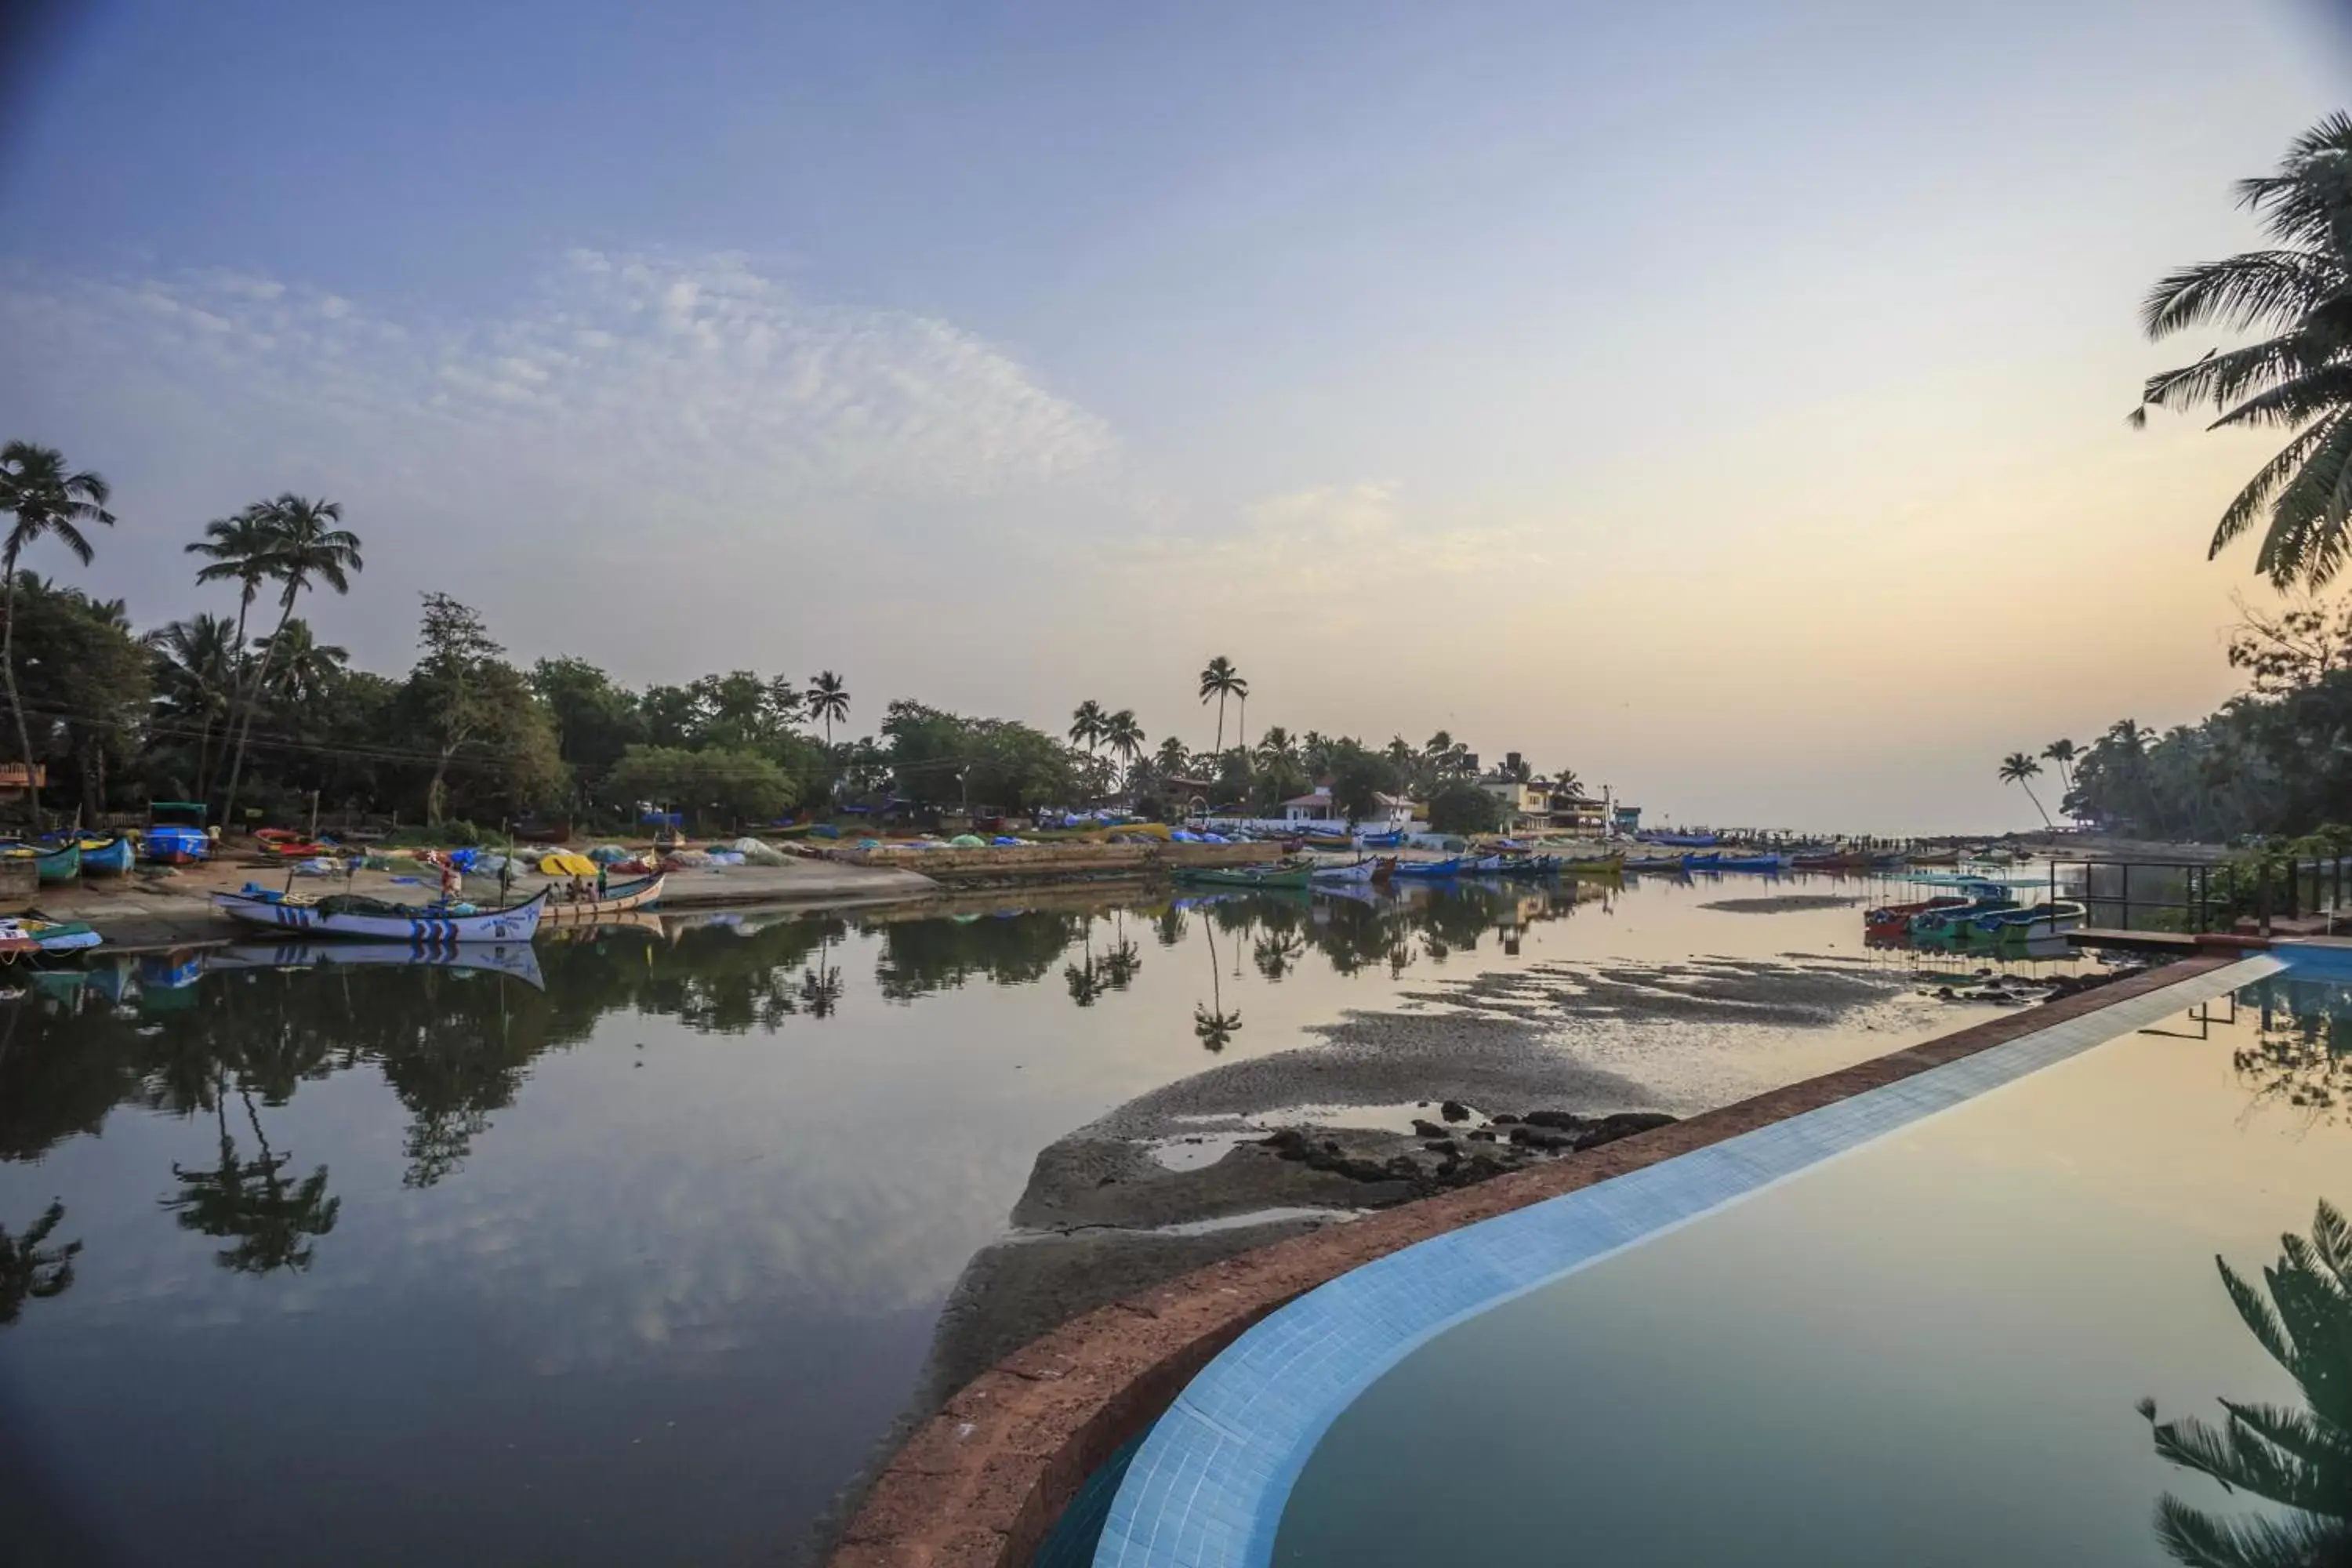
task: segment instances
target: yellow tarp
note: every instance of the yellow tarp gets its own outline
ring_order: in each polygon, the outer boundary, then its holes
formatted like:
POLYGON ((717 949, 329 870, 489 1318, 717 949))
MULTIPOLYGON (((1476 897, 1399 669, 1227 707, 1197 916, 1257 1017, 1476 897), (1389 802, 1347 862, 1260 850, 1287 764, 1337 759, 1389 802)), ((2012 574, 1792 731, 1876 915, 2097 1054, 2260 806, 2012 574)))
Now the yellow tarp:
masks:
POLYGON ((552 876, 593 878, 597 873, 596 864, 583 855, 569 851, 555 851, 541 858, 539 868, 543 874, 552 876))

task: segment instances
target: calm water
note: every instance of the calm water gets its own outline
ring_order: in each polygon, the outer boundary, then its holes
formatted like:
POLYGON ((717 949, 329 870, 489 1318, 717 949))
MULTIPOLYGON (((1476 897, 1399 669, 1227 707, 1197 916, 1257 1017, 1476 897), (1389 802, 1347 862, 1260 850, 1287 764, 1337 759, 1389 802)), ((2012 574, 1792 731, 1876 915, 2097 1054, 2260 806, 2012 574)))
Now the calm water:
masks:
POLYGON ((2198 1509, 2241 1516, 2263 1505, 2160 1462, 2135 1403, 2152 1395, 2164 1417, 2218 1417, 2217 1397, 2302 1405, 2294 1383, 2257 1346, 2223 1294, 2216 1254, 2258 1282, 2284 1232, 2308 1232, 2319 1199, 2352 1205, 2352 985, 2281 980, 2029 1077, 1455 1327, 1411 1355, 1339 1417, 1307 1465, 1285 1513, 1275 1557, 1280 1564, 1418 1564, 1469 1540, 1497 1561, 1648 1563, 2161 1564, 2151 1516, 2168 1489, 2198 1509))
MULTIPOLYGON (((1634 889, 1579 906, 1545 890, 1476 887, 1396 902, 1249 898, 1203 904, 1079 905, 912 919, 725 918, 506 954, 509 973, 370 964, 370 954, 254 949, 199 971, 152 963, 34 978, 0 1008, 0 1227, 23 1239, 58 1205, 44 1251, 78 1244, 68 1285, 42 1268, 0 1271, 0 1552, 10 1562, 132 1564, 772 1563, 789 1553, 908 1398, 942 1299, 972 1253, 1000 1236, 1039 1148, 1127 1099, 1223 1059, 1296 1046, 1345 1008, 1424 1005, 1433 983, 1546 963, 1813 953, 1887 965, 1861 952, 1858 907, 1762 916, 1698 907, 1745 892, 1884 893, 1872 883, 1726 882, 1634 889)), ((1885 1032, 1822 1041, 1764 1030, 1706 1094, 1790 1078, 1896 1044, 1885 1032)), ((1969 1021, 1932 1007, 1886 1026, 1919 1035, 1969 1021)))

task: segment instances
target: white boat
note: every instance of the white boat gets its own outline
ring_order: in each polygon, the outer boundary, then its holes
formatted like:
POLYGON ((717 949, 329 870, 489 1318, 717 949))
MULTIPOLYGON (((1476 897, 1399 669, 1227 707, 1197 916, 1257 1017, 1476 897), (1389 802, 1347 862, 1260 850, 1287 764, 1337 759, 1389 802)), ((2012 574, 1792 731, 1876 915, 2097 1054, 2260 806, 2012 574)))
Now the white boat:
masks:
POLYGON ((322 899, 289 897, 250 886, 241 892, 214 894, 214 906, 228 917, 247 924, 280 931, 406 943, 421 951, 479 942, 530 942, 549 900, 545 889, 524 903, 501 909, 456 914, 437 906, 396 904, 353 895, 334 895, 322 899))
POLYGON ((550 928, 593 925, 615 921, 621 916, 652 909, 662 894, 667 876, 657 873, 629 882, 610 885, 603 898, 572 902, 551 901, 544 907, 540 924, 550 928))
POLYGON ((1319 864, 1314 868, 1311 876, 1315 882, 1370 882, 1380 864, 1377 858, 1365 858, 1349 863, 1319 864))

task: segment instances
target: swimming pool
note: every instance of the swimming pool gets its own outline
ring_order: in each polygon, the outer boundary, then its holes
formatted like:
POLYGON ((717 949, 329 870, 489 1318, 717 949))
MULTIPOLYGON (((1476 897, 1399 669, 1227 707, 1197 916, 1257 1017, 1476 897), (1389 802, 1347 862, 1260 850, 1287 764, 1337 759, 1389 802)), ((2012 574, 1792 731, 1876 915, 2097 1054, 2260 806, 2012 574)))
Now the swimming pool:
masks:
POLYGON ((2324 1198, 2352 1202, 2352 1135, 2342 1097, 2352 963, 2305 955, 2258 959, 2124 1003, 1756 1132, 1423 1244, 1333 1281, 1269 1318, 1212 1363, 1147 1439, 1121 1486, 1095 1560, 1103 1565, 1420 1563, 1468 1552, 1518 1561, 1806 1563, 2164 1562, 2150 1522, 2159 1493, 2226 1514, 2258 1507, 2159 1461, 2135 1402, 2153 1396, 2164 1416, 2216 1413, 2215 1396, 2294 1403, 2295 1388, 2241 1325, 2213 1267, 2218 1253, 2253 1279, 2324 1198))

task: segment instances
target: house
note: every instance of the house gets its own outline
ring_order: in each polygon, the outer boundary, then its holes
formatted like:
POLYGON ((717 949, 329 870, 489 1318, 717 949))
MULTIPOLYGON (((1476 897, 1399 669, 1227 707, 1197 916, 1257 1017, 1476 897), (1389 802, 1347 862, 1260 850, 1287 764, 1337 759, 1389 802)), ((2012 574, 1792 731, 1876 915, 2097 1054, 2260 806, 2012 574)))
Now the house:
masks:
MULTIPOLYGON (((1283 821, 1292 824, 1339 823, 1342 819, 1328 785, 1282 802, 1283 821)), ((1364 821, 1387 826, 1398 826, 1413 820, 1422 812, 1419 803, 1381 793, 1375 796, 1375 814, 1364 821)))
POLYGON ((1479 787, 1496 797, 1504 807, 1506 826, 1515 826, 1528 820, 1544 818, 1549 808, 1550 795, 1548 787, 1539 783, 1525 782, 1508 773, 1481 778, 1477 781, 1479 787))

